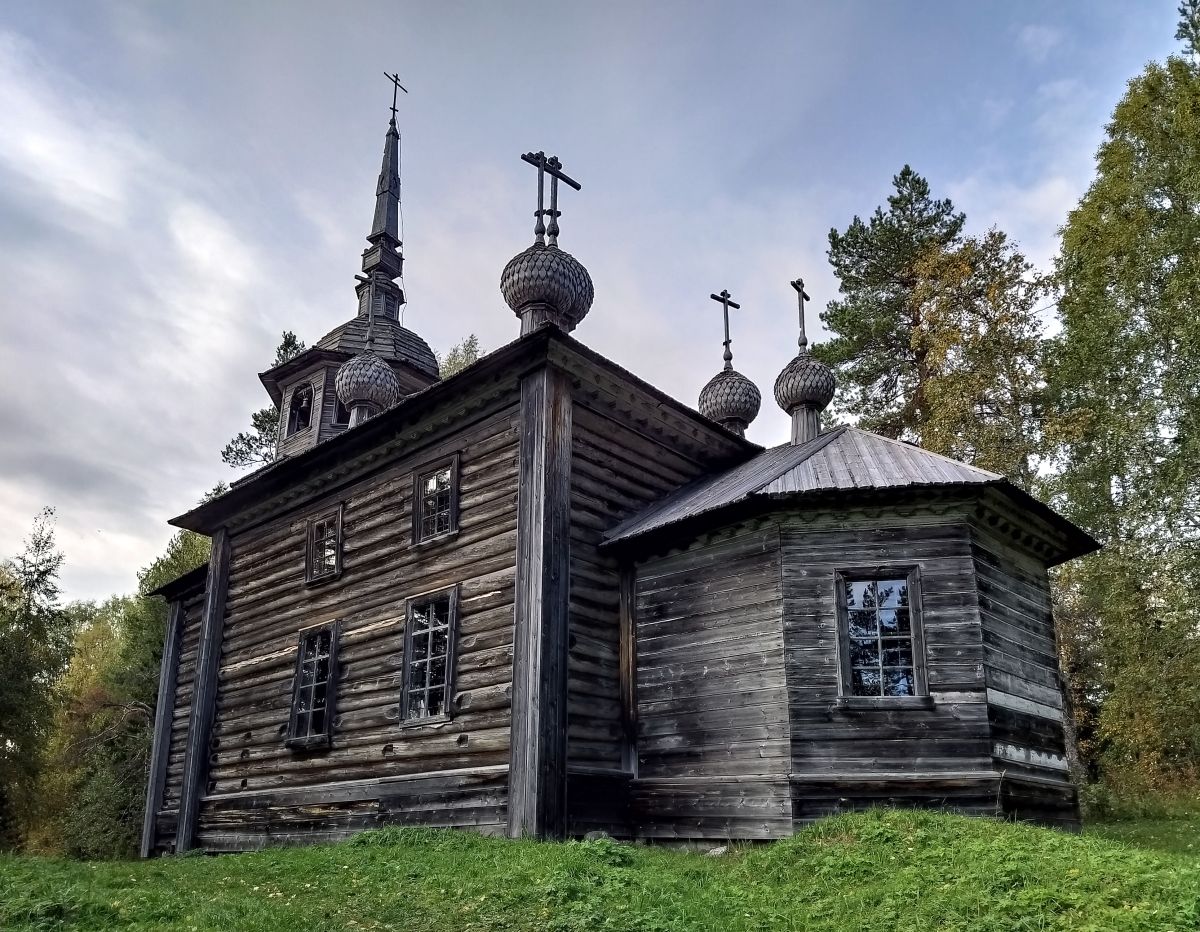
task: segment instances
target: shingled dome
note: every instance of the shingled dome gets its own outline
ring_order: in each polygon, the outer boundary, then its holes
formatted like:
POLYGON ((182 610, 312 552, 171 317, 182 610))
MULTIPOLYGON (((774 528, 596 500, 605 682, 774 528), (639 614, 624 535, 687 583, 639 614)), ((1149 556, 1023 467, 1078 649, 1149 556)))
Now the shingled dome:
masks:
POLYGON ((829 367, 818 361, 806 350, 802 350, 781 372, 775 383, 774 392, 777 403, 789 415, 802 407, 810 407, 818 411, 824 410, 833 398, 836 386, 834 377, 829 367))
POLYGON ((721 371, 706 384, 699 394, 698 410, 706 417, 732 429, 740 435, 760 411, 761 395, 757 387, 750 379, 733 369, 727 369, 721 371))
POLYGON ((594 297, 594 288, 590 275, 584 266, 571 255, 555 246, 536 243, 510 259, 504 269, 500 281, 500 288, 505 301, 517 316, 530 307, 543 306, 557 311, 555 316, 569 332, 588 314, 594 297))
POLYGON ((339 400, 348 407, 366 403, 383 410, 395 404, 399 397, 400 389, 398 379, 389 364, 369 349, 344 362, 338 370, 335 381, 335 388, 339 400))
MULTIPOLYGON (((439 377, 438 362, 431 348, 420 336, 402 326, 398 321, 377 314, 374 318, 372 351, 385 360, 405 362, 417 369, 435 378, 439 377)), ((314 345, 319 348, 358 354, 366 351, 368 330, 370 322, 364 313, 330 332, 314 345)))

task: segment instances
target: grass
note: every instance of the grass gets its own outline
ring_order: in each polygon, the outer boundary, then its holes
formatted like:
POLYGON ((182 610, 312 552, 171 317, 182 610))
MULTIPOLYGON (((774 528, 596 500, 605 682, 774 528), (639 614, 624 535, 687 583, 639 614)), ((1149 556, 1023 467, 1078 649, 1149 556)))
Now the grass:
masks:
POLYGON ((1177 854, 1200 856, 1200 813, 1192 812, 1171 817, 1143 818, 1126 818, 1100 822, 1087 828, 1088 833, 1127 843, 1137 847, 1177 854))
POLYGON ((661 932, 680 930, 806 930, 1014 932, 1060 930, 1200 930, 1200 859, 1138 847, 1145 839, 1119 829, 1072 836, 1038 828, 929 812, 878 810, 824 821, 788 840, 765 846, 738 848, 719 858, 659 848, 618 845, 607 840, 559 844, 515 842, 433 830, 397 829, 362 834, 342 845, 297 849, 274 849, 247 855, 94 863, 19 857, 0 857, 0 928, 7 930, 369 930, 511 930, 661 932))

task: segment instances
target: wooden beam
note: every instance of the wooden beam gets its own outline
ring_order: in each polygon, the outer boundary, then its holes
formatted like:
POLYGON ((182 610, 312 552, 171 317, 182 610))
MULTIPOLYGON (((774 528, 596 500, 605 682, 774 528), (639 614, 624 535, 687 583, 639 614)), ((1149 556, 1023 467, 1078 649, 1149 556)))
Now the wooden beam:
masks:
POLYGON ((636 570, 632 565, 622 566, 620 578, 619 651, 622 733, 622 763, 625 770, 636 777, 637 771, 637 713, 635 616, 636 610, 636 570))
POLYGON ((170 732, 175 702, 176 681, 181 641, 181 632, 184 613, 183 600, 181 596, 170 603, 169 614, 165 632, 154 727, 140 854, 144 858, 149 857, 153 850, 155 842, 157 811, 161 808, 169 753, 170 732))
POLYGON ((516 591, 508 834, 512 837, 561 838, 566 832, 568 632, 570 571, 570 526, 572 403, 570 382, 564 374, 547 366, 523 378, 521 385, 519 480, 516 591))
POLYGON ((210 750, 210 737, 214 713, 230 557, 230 549, 227 530, 221 527, 213 535, 200 633, 189 723, 176 838, 176 853, 182 853, 193 847, 200 801, 205 788, 210 750))

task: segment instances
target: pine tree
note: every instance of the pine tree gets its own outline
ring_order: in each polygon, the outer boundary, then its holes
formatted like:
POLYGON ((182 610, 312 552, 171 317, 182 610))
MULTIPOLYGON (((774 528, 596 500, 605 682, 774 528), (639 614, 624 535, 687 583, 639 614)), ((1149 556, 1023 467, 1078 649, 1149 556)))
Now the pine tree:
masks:
MULTIPOLYGON (((272 405, 254 412, 251 416, 251 427, 249 432, 239 432, 223 449, 221 454, 223 462, 234 468, 244 468, 248 466, 262 465, 273 462, 279 424, 279 409, 272 405)), ((281 336, 281 342, 277 348, 272 367, 280 365, 299 355, 307 347, 292 331, 284 331, 281 336)))
POLYGON ((921 267, 932 254, 940 254, 957 243, 965 220, 949 200, 933 200, 927 181, 906 165, 893 180, 895 191, 888 199, 888 209, 877 208, 867 224, 856 215, 844 233, 830 229, 828 257, 840 281, 841 299, 829 303, 821 318, 834 338, 816 347, 814 354, 835 370, 839 385, 836 407, 857 418, 860 426, 894 438, 918 440, 929 412, 925 391, 929 376, 927 346, 914 345, 913 334, 924 326, 923 307, 916 294, 923 281, 921 267))

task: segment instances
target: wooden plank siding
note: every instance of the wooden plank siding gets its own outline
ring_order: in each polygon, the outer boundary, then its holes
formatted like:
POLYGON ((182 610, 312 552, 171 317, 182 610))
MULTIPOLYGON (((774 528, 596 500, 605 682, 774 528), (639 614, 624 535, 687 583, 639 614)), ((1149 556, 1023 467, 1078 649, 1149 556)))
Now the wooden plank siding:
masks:
POLYGON ((652 839, 767 839, 791 834, 792 816, 788 773, 791 755, 782 622, 781 562, 778 529, 773 525, 741 528, 731 535, 698 541, 681 552, 646 560, 638 566, 636 581, 636 628, 638 772, 632 787, 632 807, 636 835, 652 839))
POLYGON ((573 772, 568 798, 570 830, 574 835, 600 829, 615 835, 629 835, 628 792, 633 753, 626 727, 627 713, 621 666, 621 565, 616 555, 601 548, 604 532, 703 474, 705 467, 675 450, 670 443, 646 435, 619 415, 599 411, 578 399, 573 412, 571 480, 569 706, 568 759, 573 772))
POLYGON ((975 527, 970 541, 978 587, 990 727, 995 768, 1002 774, 1000 796, 1003 812, 1015 818, 1077 829, 1080 824, 1076 792, 1069 775, 1063 728, 1064 706, 1048 579, 1044 563, 987 529, 975 527))
POLYGON ((372 825, 394 822, 468 825, 483 831, 502 832, 505 826, 511 695, 517 520, 518 409, 514 392, 467 422, 382 464, 378 472, 266 523, 232 534, 229 582, 208 775, 197 834, 198 845, 210 850, 253 848, 267 843, 319 841, 372 825), (399 720, 406 598, 457 584, 461 588, 451 719, 401 725, 399 720), (285 748, 298 630, 337 620, 341 625, 336 715, 330 749, 304 753, 285 748), (412 474, 422 464, 457 452, 460 456, 460 522, 456 535, 416 545, 412 541, 412 474), (339 503, 344 505, 341 575, 311 586, 304 583, 306 520, 339 503), (447 790, 447 804, 439 809, 419 780, 452 773, 462 787, 447 790), (387 794, 374 788, 397 782, 387 794), (411 805, 397 802, 412 794, 411 805))
POLYGON ((980 630, 970 537, 964 516, 908 508, 903 516, 876 508, 869 513, 852 511, 782 517, 781 536, 786 669, 791 718, 791 769, 797 825, 846 809, 884 803, 952 806, 966 812, 983 813, 995 810, 997 779, 993 771, 980 630), (915 567, 920 575, 926 670, 932 705, 926 708, 848 708, 839 701, 838 623, 834 576, 839 570, 868 568, 905 573, 915 567))
POLYGON ((204 590, 183 600, 178 659, 169 711, 164 711, 169 717, 166 751, 167 757, 161 799, 156 809, 154 836, 150 854, 170 852, 174 849, 194 680, 204 602, 204 590))

